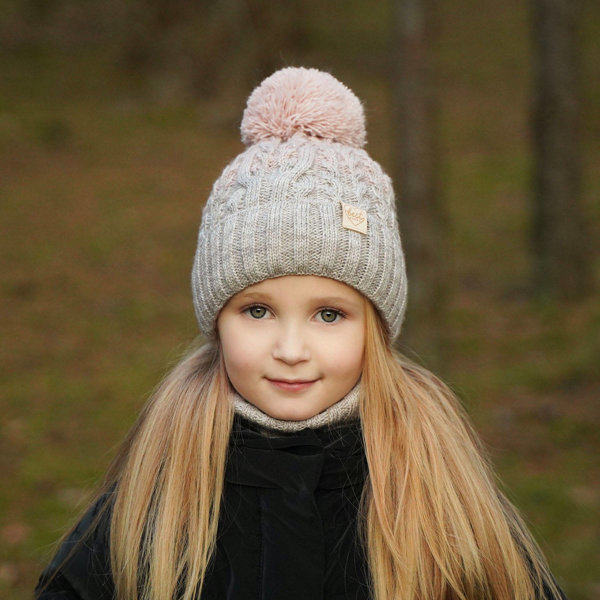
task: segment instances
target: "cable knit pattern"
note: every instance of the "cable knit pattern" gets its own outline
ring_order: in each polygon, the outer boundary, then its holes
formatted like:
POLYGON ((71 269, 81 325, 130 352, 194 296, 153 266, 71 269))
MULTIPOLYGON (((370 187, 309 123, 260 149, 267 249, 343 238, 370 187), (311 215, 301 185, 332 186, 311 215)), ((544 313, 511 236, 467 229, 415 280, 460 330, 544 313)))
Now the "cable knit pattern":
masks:
POLYGON ((294 87, 290 81, 295 75, 305 83, 316 76, 308 69, 286 69, 280 87, 277 83, 279 72, 268 79, 269 85, 257 97, 270 106, 280 104, 285 107, 284 124, 268 125, 270 134, 264 134, 256 122, 266 111, 252 103, 252 134, 245 137, 256 141, 226 167, 214 186, 204 209, 192 275, 194 306, 201 331, 208 336, 213 335, 216 316, 229 298, 248 286, 269 278, 293 274, 329 277, 354 287, 372 301, 383 317, 392 339, 398 337, 405 309, 407 289, 406 272, 396 216, 394 195, 390 179, 358 144, 364 123, 360 103, 349 89, 329 75, 323 94, 330 98, 332 81, 340 87, 334 92, 347 99, 323 104, 323 110, 318 114, 319 128, 303 126, 303 119, 314 118, 314 106, 323 80, 317 77, 308 93, 291 105, 289 97, 294 87), (343 203, 366 212, 367 234, 343 227, 343 203), (348 140, 338 132, 343 119, 360 120, 349 129, 357 131, 348 140), (331 132, 326 132, 326 109, 331 111, 331 132), (285 137, 276 137, 277 126, 285 130, 285 137), (311 111, 302 104, 304 98, 310 98, 311 111), (280 93, 287 97, 285 102, 273 97, 280 93), (296 123, 296 132, 289 132, 289 123, 296 123), (333 141, 339 138, 349 143, 333 141))
POLYGON ((266 414, 234 392, 231 394, 235 413, 256 424, 266 429, 284 432, 291 432, 300 431, 307 428, 316 429, 328 425, 355 420, 359 415, 359 403, 360 383, 358 383, 345 397, 322 412, 308 419, 300 421, 285 421, 276 419, 266 414))

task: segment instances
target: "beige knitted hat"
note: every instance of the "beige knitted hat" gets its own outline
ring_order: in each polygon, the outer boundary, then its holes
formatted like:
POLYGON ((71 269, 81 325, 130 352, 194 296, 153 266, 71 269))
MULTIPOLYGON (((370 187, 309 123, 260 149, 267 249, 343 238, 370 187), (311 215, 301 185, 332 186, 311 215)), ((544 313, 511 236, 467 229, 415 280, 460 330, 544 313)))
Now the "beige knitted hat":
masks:
POLYGON ((249 97, 241 125, 242 140, 248 148, 226 167, 214 186, 204 209, 192 274, 192 286, 195 310, 201 331, 208 336, 213 336, 217 315, 229 298, 248 286, 269 278, 294 274, 325 276, 348 284, 370 299, 383 317, 393 340, 399 334, 406 304, 407 280, 395 209, 394 195, 390 179, 362 148, 366 137, 362 104, 349 89, 331 75, 314 69, 287 68, 270 75, 249 97))

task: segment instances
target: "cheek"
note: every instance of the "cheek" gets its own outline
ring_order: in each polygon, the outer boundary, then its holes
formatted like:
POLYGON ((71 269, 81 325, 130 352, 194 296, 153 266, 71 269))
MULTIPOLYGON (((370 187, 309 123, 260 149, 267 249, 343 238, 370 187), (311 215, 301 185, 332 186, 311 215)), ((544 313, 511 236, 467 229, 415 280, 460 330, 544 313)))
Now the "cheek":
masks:
POLYGON ((341 377, 358 377, 362 371, 363 365, 363 356, 362 352, 347 352, 338 354, 338 359, 336 363, 338 366, 338 372, 341 377))
POLYGON ((246 387, 249 382, 253 380, 253 370, 244 355, 236 347, 236 351, 223 352, 225 369, 231 384, 243 397, 247 397, 247 391, 246 387))
POLYGON ((257 363, 263 363, 264 359, 261 352, 260 346, 257 342, 256 335, 247 333, 243 328, 237 327, 235 328, 224 328, 220 333, 221 343, 226 370, 231 379, 249 374, 256 368, 257 363))
POLYGON ((361 331, 357 331, 349 335, 335 341, 326 351, 330 372, 340 377, 357 377, 362 371, 364 356, 364 337, 361 331))
POLYGON ((248 371, 251 367, 252 362, 250 359, 251 354, 249 352, 250 349, 239 343, 231 346, 223 345, 223 353, 226 370, 231 375, 237 373, 243 373, 248 371))

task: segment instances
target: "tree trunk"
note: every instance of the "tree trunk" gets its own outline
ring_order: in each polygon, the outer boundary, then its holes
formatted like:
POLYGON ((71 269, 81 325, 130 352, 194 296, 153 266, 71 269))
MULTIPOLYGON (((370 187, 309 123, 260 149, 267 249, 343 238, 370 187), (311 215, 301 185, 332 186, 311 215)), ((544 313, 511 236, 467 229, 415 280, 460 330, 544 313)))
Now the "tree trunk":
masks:
POLYGON ((534 284, 537 295, 561 298, 579 298, 589 289, 590 277, 587 247, 588 241, 582 207, 581 188, 581 160, 579 115, 580 99, 578 72, 577 26, 580 9, 579 0, 533 0, 533 26, 535 83, 533 113, 533 126, 535 161, 533 202, 534 206, 533 240, 534 248, 534 284))
POLYGON ((393 62, 392 82, 395 176, 397 184, 397 204, 401 233, 406 256, 409 287, 408 314, 401 342, 403 349, 409 348, 427 362, 439 368, 441 360, 441 333, 446 293, 445 278, 444 219, 437 186, 438 162, 436 120, 437 107, 435 75, 431 48, 435 37, 434 0, 395 0, 393 4, 392 58, 393 62))

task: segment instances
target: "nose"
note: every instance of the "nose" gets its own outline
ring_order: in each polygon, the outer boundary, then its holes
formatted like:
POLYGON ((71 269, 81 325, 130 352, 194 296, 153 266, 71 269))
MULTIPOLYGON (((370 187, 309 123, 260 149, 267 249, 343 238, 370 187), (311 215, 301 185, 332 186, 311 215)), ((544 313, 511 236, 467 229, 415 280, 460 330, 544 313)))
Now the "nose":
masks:
POLYGON ((293 365, 310 359, 310 350, 302 334, 301 329, 293 324, 287 324, 281 326, 274 344, 272 352, 273 358, 285 362, 286 364, 293 365))

